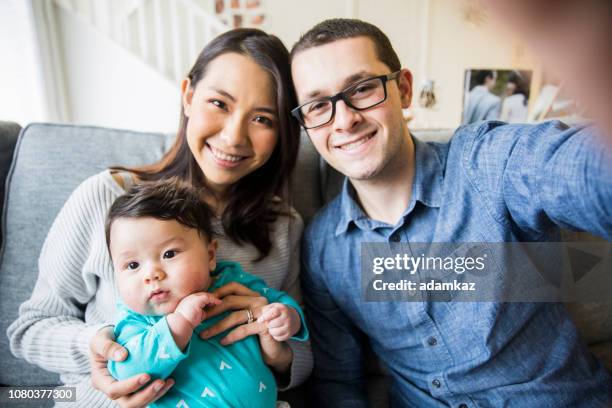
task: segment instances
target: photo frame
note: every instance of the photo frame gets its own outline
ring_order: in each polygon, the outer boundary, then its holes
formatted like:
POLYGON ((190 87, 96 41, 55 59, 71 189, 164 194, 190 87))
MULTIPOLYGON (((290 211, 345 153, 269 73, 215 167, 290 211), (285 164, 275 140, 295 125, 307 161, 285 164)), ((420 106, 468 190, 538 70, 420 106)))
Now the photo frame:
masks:
POLYGON ((528 110, 531 91, 533 72, 529 70, 483 69, 469 69, 465 71, 463 102, 462 124, 468 124, 486 120, 499 120, 511 123, 524 123, 528 121, 528 110))

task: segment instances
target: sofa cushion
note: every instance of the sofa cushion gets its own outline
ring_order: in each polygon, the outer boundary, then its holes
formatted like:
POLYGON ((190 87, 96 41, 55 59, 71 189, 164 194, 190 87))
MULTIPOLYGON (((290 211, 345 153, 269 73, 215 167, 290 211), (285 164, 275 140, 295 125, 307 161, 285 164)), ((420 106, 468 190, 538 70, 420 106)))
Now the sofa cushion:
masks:
MULTIPOLYGON (((21 128, 18 124, 11 122, 0 122, 0 215, 3 208, 5 192, 5 182, 12 160, 14 150, 21 128)), ((2 246, 2 238, 0 234, 0 249, 2 246)), ((2 229, 2 224, 0 220, 0 232, 2 229)))
MULTIPOLYGON (((150 162, 160 158, 171 142, 171 138, 160 134, 148 134, 91 127, 39 124, 25 127, 16 147, 15 159, 8 178, 5 218, 5 245, 0 258, 0 330, 5 333, 8 326, 17 316, 19 305, 29 297, 37 277, 37 260, 44 239, 55 217, 71 192, 86 178, 113 164, 136 165, 150 162)), ((9 350, 7 338, 4 334, 0 343, 0 383, 18 385, 36 385, 57 383, 59 377, 13 357, 9 350)))
POLYGON ((293 197, 292 204, 302 217, 306 225, 309 222, 321 206, 323 202, 323 198, 321 192, 319 182, 320 175, 319 156, 305 132, 301 132, 300 149, 291 187, 293 197))

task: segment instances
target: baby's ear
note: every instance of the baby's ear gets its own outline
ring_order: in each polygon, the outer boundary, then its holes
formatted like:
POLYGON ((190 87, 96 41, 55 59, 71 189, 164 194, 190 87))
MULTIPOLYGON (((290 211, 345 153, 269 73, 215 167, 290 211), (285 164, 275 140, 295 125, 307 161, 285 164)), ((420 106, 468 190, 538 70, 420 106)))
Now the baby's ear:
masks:
POLYGON ((218 245, 217 240, 215 239, 211 239, 208 245, 209 269, 211 271, 215 269, 216 267, 216 253, 218 245))

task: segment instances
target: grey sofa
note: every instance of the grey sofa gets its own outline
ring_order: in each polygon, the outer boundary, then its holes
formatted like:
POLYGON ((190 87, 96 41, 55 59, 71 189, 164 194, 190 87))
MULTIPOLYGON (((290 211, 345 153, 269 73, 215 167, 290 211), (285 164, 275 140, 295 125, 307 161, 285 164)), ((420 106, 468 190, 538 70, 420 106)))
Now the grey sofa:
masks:
MULTIPOLYGON (((0 204, 4 203, 5 183, 7 177, 18 136, 21 129, 21 126, 16 123, 10 122, 0 122, 0 204)), ((0 249, 2 246, 2 234, 0 234, 0 249)), ((2 223, 0 218, 0 231, 2 231, 2 223)), ((0 205, 0 210, 3 208, 0 205)))
MULTIPOLYGON (((2 221, 3 248, 0 253, 0 373, 0 385, 44 385, 57 384, 58 376, 15 358, 10 353, 6 331, 9 324, 16 318, 19 305, 29 297, 36 279, 38 254, 50 225, 70 193, 81 181, 113 164, 136 165, 151 162, 161 157, 172 141, 173 136, 94 127, 46 124, 32 124, 21 130, 12 161, 5 162, 5 156, 10 156, 10 146, 2 146, 0 176, 3 176, 10 163, 2 221)), ((307 138, 303 137, 297 170, 294 179, 294 205, 307 223, 321 206, 338 192, 342 178, 323 164, 307 138)), ((612 303, 607 305, 573 305, 572 309, 582 335, 594 353, 606 361, 608 368, 612 368, 612 303)), ((385 392, 387 381, 373 358, 369 358, 370 374, 368 384, 373 406, 386 406, 385 392)), ((453 134, 450 130, 419 132, 415 136, 425 140, 445 141, 453 134)), ((309 406, 307 395, 303 388, 284 395, 295 407, 309 406)), ((11 125, 0 128, 10 129, 12 141, 16 138, 19 127, 11 125)))

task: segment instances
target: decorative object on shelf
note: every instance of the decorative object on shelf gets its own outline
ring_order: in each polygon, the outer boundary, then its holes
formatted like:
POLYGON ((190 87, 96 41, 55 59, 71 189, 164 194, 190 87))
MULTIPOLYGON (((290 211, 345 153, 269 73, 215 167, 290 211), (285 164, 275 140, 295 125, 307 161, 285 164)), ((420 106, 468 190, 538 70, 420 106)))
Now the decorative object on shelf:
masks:
POLYGON ((264 4, 266 0, 215 0, 215 12, 222 21, 233 28, 245 27, 262 29, 265 21, 264 4))
POLYGON ((461 7, 461 12, 464 20, 470 24, 476 27, 483 25, 486 21, 487 15, 485 10, 480 0, 463 0, 461 7))
POLYGON ((437 103, 434 87, 435 81, 431 79, 426 79, 423 84, 420 91, 419 96, 419 105, 424 108, 428 109, 432 108, 437 103))

